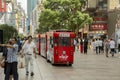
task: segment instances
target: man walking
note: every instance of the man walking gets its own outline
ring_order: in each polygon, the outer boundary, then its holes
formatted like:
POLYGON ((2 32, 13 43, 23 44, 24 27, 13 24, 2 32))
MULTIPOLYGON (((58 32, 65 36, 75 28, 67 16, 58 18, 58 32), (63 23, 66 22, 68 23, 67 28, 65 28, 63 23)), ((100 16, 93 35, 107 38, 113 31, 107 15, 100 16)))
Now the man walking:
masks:
POLYGON ((95 44, 96 50, 96 54, 100 53, 98 52, 99 48, 99 41, 100 40, 96 39, 95 44))
POLYGON ((34 74, 33 69, 33 55, 36 59, 36 50, 35 49, 36 47, 33 41, 32 40, 32 36, 28 36, 28 39, 25 43, 22 48, 22 54, 21 52, 23 58, 23 52, 25 55, 25 59, 26 71, 26 75, 30 74, 29 73, 28 68, 30 62, 30 66, 31 76, 35 75, 34 74))
POLYGON ((110 47, 112 56, 113 58, 115 51, 115 42, 112 38, 109 44, 110 44, 110 47))
POLYGON ((101 39, 100 38, 98 43, 99 47, 99 54, 104 51, 102 49, 103 43, 101 39))

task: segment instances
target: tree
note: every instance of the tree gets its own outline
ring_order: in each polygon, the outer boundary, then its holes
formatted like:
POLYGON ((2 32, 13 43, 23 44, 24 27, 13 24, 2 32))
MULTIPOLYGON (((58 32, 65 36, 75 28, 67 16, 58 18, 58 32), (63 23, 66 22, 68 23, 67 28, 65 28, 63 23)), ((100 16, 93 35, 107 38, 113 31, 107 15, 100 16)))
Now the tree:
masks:
POLYGON ((21 33, 18 34, 18 35, 21 39, 24 38, 24 35, 21 33))
POLYGON ((39 20, 40 24, 39 27, 39 31, 40 31, 44 32, 49 30, 52 29, 66 29, 74 31, 77 33, 78 33, 78 30, 83 27, 84 27, 85 24, 88 24, 92 22, 92 18, 90 18, 89 14, 85 13, 82 12, 82 8, 85 6, 86 2, 83 0, 46 0, 43 4, 44 8, 40 15, 39 20))
POLYGON ((4 25, 0 25, 0 30, 3 30, 3 41, 8 41, 11 37, 16 36, 17 36, 18 33, 16 29, 12 26, 8 26, 7 24, 2 24, 4 25))

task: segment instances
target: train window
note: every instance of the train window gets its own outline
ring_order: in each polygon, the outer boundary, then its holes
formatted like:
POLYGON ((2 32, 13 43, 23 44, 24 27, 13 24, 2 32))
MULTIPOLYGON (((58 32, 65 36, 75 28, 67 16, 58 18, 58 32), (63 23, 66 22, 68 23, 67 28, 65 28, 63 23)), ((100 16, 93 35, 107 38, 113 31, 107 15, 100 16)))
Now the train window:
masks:
POLYGON ((60 41, 59 45, 62 46, 71 46, 71 42, 70 37, 60 37, 60 39, 59 43, 60 41))
POLYGON ((55 37, 54 40, 54 46, 58 46, 59 40, 59 38, 55 37))
POLYGON ((74 46, 74 38, 71 38, 71 46, 74 46))
POLYGON ((50 37, 50 44, 53 49, 53 37, 50 37))

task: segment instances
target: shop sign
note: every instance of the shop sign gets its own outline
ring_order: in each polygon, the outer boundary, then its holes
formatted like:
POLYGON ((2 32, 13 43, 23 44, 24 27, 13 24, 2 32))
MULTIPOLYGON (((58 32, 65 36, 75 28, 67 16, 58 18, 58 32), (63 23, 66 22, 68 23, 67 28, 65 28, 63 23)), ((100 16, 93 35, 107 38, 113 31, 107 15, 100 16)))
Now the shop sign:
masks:
POLYGON ((89 30, 92 31, 97 31, 95 30, 99 31, 103 30, 107 30, 107 24, 92 24, 91 26, 90 24, 89 30))
POLYGON ((95 21, 107 21, 107 18, 104 18, 96 17, 92 19, 95 21))

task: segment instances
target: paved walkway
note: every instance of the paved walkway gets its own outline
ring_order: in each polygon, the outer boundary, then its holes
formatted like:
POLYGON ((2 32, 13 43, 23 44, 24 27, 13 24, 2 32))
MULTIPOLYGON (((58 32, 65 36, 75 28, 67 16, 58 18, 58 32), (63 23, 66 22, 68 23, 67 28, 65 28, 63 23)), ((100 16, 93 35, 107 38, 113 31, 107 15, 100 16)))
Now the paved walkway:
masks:
MULTIPOLYGON (((88 55, 81 54, 77 51, 76 50, 75 55, 74 59, 75 57, 74 65, 73 63, 72 67, 66 66, 53 66, 49 63, 47 63, 45 59, 39 56, 38 57, 38 58, 34 60, 34 67, 35 65, 34 70, 35 74, 34 77, 28 76, 25 75, 25 69, 19 69, 19 77, 20 79, 18 80, 120 80, 120 58, 118 58, 119 54, 115 55, 115 57, 111 57, 111 54, 109 58, 106 58, 104 54, 102 54, 98 55, 94 54, 90 49, 88 55)), ((0 67, 0 80, 4 80, 3 68, 2 70, 0 67)))

